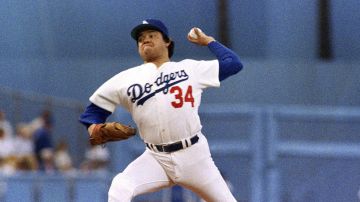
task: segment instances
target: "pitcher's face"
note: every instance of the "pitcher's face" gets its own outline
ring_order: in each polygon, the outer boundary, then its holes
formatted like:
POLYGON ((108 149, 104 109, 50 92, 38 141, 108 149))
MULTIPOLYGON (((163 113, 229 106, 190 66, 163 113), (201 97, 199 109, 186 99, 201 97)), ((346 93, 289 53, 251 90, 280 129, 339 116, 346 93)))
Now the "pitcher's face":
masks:
POLYGON ((147 30, 142 32, 141 32, 138 39, 138 51, 142 59, 146 62, 152 62, 158 60, 159 58, 168 57, 168 47, 170 44, 170 42, 165 42, 162 35, 159 31, 151 30, 147 30))

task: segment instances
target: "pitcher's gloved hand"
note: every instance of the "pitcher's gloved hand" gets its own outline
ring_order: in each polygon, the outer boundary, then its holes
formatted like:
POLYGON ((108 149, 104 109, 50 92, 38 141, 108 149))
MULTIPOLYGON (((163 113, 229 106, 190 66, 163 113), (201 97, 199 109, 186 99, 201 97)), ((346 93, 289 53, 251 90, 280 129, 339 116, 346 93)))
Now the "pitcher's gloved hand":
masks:
POLYGON ((105 142, 115 141, 119 141, 127 139, 132 136, 136 135, 136 129, 129 126, 127 126, 123 124, 115 122, 110 123, 96 124, 91 133, 90 138, 90 144, 93 145, 99 145, 107 143, 105 142))

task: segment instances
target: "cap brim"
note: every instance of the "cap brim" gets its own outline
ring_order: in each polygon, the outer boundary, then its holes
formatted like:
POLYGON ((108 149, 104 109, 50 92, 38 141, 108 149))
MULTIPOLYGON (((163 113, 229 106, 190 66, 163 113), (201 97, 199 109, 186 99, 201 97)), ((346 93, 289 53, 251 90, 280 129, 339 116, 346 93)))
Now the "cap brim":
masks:
POLYGON ((131 31, 131 35, 133 39, 137 40, 139 36, 140 33, 147 30, 154 30, 158 31, 162 33, 162 31, 158 28, 155 26, 148 24, 142 24, 137 26, 131 31))

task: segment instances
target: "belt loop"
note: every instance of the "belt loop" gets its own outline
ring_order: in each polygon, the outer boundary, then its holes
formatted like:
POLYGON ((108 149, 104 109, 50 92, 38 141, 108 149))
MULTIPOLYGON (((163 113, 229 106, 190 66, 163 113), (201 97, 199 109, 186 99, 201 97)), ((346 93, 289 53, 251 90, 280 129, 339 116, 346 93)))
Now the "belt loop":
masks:
POLYGON ((183 148, 187 148, 191 146, 192 146, 191 138, 192 138, 194 137, 189 137, 185 139, 181 142, 185 142, 185 144, 183 144, 183 148))
POLYGON ((188 147, 192 146, 192 144, 191 140, 194 136, 193 137, 189 137, 185 139, 187 143, 188 147))
POLYGON ((154 146, 153 144, 154 151, 159 152, 160 152, 155 144, 154 146))
POLYGON ((149 143, 150 146, 153 151, 158 152, 157 149, 154 144, 149 143))
POLYGON ((182 147, 183 149, 187 147, 185 141, 186 143, 186 140, 182 140, 180 141, 182 145, 182 147))

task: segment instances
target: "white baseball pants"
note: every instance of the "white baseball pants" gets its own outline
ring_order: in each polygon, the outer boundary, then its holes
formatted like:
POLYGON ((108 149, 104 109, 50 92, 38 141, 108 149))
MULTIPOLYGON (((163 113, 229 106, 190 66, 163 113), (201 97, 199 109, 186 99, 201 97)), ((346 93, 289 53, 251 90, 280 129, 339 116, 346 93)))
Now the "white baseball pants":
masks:
POLYGON ((208 202, 232 202, 236 200, 231 193, 214 162, 211 156, 207 140, 204 135, 199 134, 199 142, 185 149, 170 153, 164 153, 154 152, 146 148, 145 152, 131 163, 127 167, 123 172, 116 175, 112 181, 108 194, 108 202, 130 202, 133 197, 146 193, 154 192, 164 188, 170 187, 175 184, 182 186, 194 192, 204 200, 208 202))

